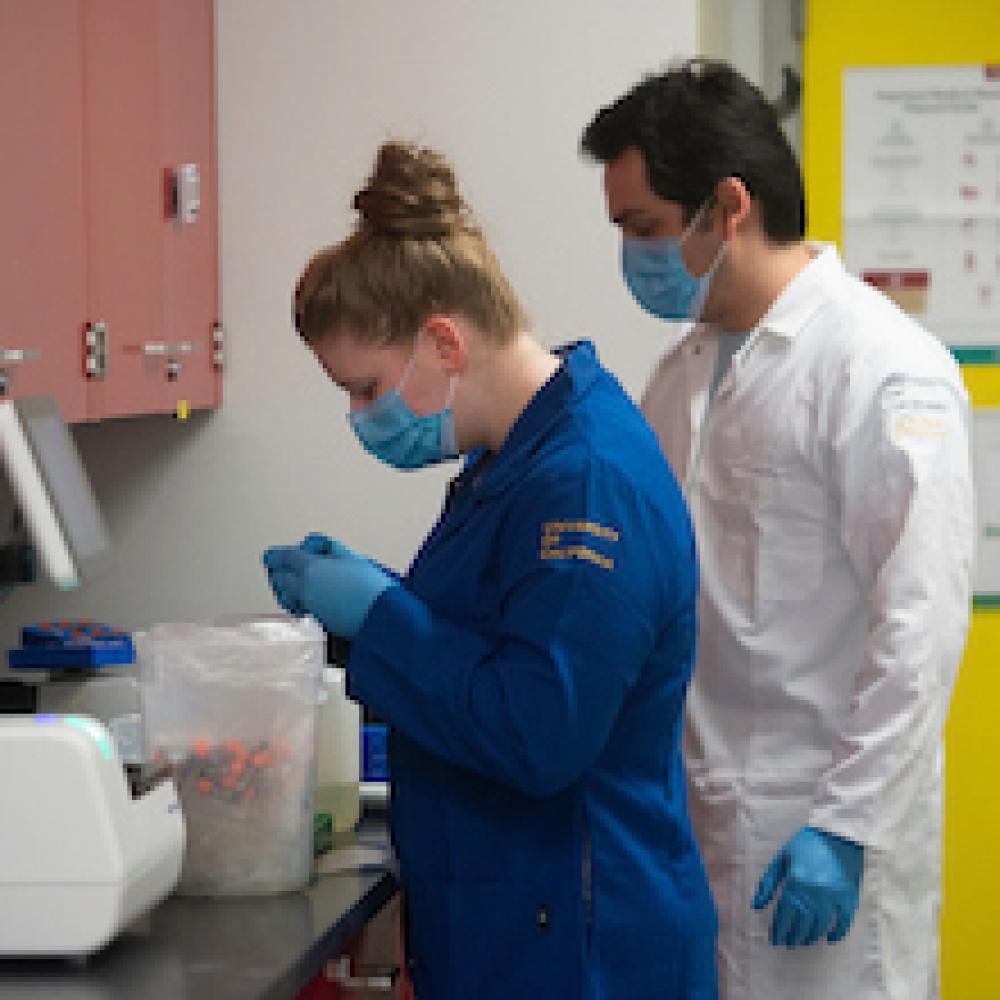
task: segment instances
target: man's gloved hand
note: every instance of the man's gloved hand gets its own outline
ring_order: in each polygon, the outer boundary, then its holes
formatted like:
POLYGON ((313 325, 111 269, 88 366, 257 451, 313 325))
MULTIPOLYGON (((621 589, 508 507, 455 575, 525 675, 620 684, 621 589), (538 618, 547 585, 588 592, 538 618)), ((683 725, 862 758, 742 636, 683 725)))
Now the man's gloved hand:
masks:
POLYGON ((815 944, 823 935, 832 944, 846 937, 858 905, 864 860, 864 846, 828 832, 807 826, 798 831, 778 852, 761 879, 753 903, 755 909, 762 909, 768 905, 783 879, 785 884, 775 908, 771 929, 771 945, 792 947, 815 944))
POLYGON ((299 546, 281 546, 268 549, 262 557, 272 589, 279 604, 287 611, 295 615, 312 614, 330 633, 353 640, 374 602, 386 588, 396 583, 392 577, 374 564, 333 539, 311 535, 299 546))

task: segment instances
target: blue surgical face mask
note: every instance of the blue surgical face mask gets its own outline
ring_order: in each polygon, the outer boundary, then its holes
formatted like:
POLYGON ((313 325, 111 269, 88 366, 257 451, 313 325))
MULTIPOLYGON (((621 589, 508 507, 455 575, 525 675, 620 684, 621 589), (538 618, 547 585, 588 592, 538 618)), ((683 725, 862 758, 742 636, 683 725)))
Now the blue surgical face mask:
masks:
POLYGON ((416 355, 416 346, 397 386, 361 409, 349 414, 349 421, 357 437, 368 452, 392 467, 403 470, 410 470, 429 466, 458 456, 456 433, 452 405, 458 376, 451 377, 445 407, 440 411, 426 415, 417 415, 403 398, 400 392, 411 373, 416 355))
POLYGON ((684 262, 682 251, 683 244, 700 219, 707 206, 707 202, 698 211, 680 237, 648 238, 624 237, 622 247, 622 268, 625 281, 633 296, 643 309, 657 318, 668 320, 699 320, 706 300, 713 275, 724 254, 726 243, 722 244, 711 265, 703 276, 695 277, 688 270, 684 262))

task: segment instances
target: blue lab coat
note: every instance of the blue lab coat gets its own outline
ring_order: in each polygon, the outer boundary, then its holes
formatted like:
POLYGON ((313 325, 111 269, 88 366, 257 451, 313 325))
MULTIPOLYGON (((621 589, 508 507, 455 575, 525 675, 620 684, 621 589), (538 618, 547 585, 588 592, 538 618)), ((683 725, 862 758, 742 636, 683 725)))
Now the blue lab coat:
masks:
POLYGON ((349 692, 391 724, 392 826, 406 903, 408 957, 419 1000, 562 1000, 714 999, 716 914, 689 822, 679 741, 683 703, 695 647, 697 574, 692 530, 680 492, 650 428, 614 378, 599 363, 591 343, 564 348, 561 367, 524 409, 498 454, 472 461, 451 485, 444 513, 419 552, 404 582, 379 596, 353 644, 348 664, 349 692))

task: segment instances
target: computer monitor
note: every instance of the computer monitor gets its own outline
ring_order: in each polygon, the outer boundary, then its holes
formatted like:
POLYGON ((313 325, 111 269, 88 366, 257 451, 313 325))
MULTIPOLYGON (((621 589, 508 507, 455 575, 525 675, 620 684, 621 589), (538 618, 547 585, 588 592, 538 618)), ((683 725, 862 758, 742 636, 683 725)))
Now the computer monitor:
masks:
POLYGON ((107 532, 87 475, 68 429, 54 400, 49 397, 33 397, 0 402, 0 459, 13 497, 19 508, 42 568, 58 587, 65 589, 77 586, 91 573, 108 547, 107 532))

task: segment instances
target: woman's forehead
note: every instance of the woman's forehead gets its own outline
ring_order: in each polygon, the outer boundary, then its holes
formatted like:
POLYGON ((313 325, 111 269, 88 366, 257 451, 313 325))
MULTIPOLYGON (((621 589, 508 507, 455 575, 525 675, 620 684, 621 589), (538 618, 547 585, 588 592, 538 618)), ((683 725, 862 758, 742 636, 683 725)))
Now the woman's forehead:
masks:
POLYGON ((381 345, 363 342, 354 336, 345 334, 340 336, 324 338, 312 344, 312 349, 329 375, 339 381, 370 377, 404 365, 411 351, 410 345, 381 345))

